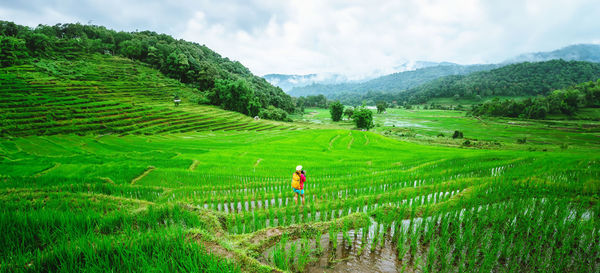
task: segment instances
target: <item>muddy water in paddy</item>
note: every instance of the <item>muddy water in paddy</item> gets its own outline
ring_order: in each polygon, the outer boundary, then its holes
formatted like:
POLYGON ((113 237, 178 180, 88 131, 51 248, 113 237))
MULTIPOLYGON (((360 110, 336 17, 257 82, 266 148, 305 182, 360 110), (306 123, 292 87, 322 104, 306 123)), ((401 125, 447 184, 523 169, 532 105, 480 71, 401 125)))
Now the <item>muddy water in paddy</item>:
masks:
MULTIPOLYGON (((358 255, 361 247, 360 243, 360 239, 355 240, 353 232, 349 232, 350 237, 355 241, 351 246, 347 243, 342 243, 342 234, 338 234, 338 247, 332 262, 329 260, 333 257, 331 251, 328 247, 316 263, 310 264, 305 271, 310 273, 333 272, 399 272, 402 267, 397 258, 397 254, 389 239, 386 239, 383 246, 379 246, 372 251, 369 244, 365 244, 363 251, 358 255)), ((328 235, 323 238, 326 242, 326 246, 330 245, 328 235)))
MULTIPOLYGON (((371 246, 375 225, 372 225, 368 233, 367 239, 363 244, 361 229, 356 232, 353 230, 348 231, 348 236, 352 242, 345 241, 342 231, 337 234, 337 248, 334 254, 332 251, 332 244, 327 233, 322 235, 320 242, 322 253, 319 257, 311 256, 311 262, 306 265, 304 272, 314 273, 329 272, 401 272, 403 265, 398 259, 396 249, 391 240, 391 235, 387 234, 385 238, 380 237, 384 242, 377 242, 377 246, 372 249, 371 246)), ((265 251, 259 260, 264 263, 272 265, 273 246, 265 251)), ((316 248, 314 239, 309 241, 312 249, 316 248)), ((286 249, 289 251, 291 242, 288 242, 286 249)), ((300 240, 295 240, 296 244, 300 246, 300 240)))

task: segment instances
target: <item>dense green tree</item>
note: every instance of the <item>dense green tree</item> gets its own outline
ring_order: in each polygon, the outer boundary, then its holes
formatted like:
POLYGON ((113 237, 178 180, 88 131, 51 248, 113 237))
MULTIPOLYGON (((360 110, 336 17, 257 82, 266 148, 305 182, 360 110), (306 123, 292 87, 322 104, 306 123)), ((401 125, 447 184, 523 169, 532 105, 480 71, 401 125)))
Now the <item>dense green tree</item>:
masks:
POLYGON ((221 77, 219 73, 219 69, 213 63, 202 61, 200 64, 200 70, 197 77, 198 87, 201 90, 206 90, 210 89, 214 87, 214 83, 216 79, 220 79, 221 77))
POLYGON ((600 107, 600 80, 594 82, 587 82, 565 89, 556 90, 545 96, 539 96, 518 101, 511 99, 502 101, 497 98, 479 105, 474 105, 469 114, 477 116, 481 115, 496 116, 517 117, 537 119, 543 119, 549 114, 562 114, 570 116, 576 113, 580 107, 600 107))
POLYGON ((0 35, 7 36, 15 37, 18 35, 19 29, 18 25, 17 25, 13 22, 0 21, 0 35))
POLYGON ((169 54, 166 61, 166 69, 171 77, 178 77, 180 81, 183 79, 185 74, 189 68, 189 64, 188 59, 185 54, 176 51, 169 54))
POLYGON ((297 111, 303 114, 305 112, 306 102, 306 98, 302 97, 297 97, 299 98, 294 98, 297 111))
POLYGON ((385 112, 387 107, 388 107, 387 103, 384 101, 378 101, 376 105, 378 114, 385 112))
POLYGON ((349 119, 353 116, 354 112, 354 108, 350 107, 347 107, 344 111, 344 115, 349 119))
POLYGON ((26 44, 27 48, 31 51, 32 55, 39 56, 47 56, 52 50, 53 45, 53 41, 49 37, 42 33, 31 33, 26 39, 26 44))
POLYGON ((270 106, 265 109, 261 109, 259 114, 258 114, 260 118, 285 121, 290 121, 287 113, 281 109, 277 108, 273 106, 270 106))
POLYGON ((373 115, 372 111, 363 107, 361 107, 357 109, 356 108, 352 117, 352 118, 357 128, 361 129, 365 129, 367 130, 374 127, 373 122, 373 115))
POLYGON ((343 113, 344 111, 344 105, 339 102, 340 101, 336 101, 332 103, 331 102, 329 109, 331 115, 331 119, 335 122, 340 121, 343 113))
POLYGON ((141 41, 137 39, 132 39, 130 40, 126 40, 120 43, 119 46, 121 53, 128 58, 140 60, 142 56, 143 49, 141 41))
MULTIPOLYGON (((236 81, 224 80, 216 80, 213 90, 211 101, 215 104, 220 104, 224 109, 238 112, 246 114, 250 114, 250 109, 256 106, 250 106, 250 102, 253 96, 253 91, 249 87, 246 81, 240 79, 236 81)), ((257 104, 256 103, 253 99, 253 104, 257 104)))
POLYGON ((313 96, 307 96, 305 99, 305 106, 308 107, 327 108, 327 99, 324 95, 320 94, 321 95, 313 96))
MULTIPOLYGON (((260 112, 262 106, 260 102, 257 97, 252 97, 249 102, 248 105, 248 115, 253 117, 258 115, 260 112)), ((287 113, 284 111, 285 114, 286 113, 285 117, 284 117, 280 119, 275 119, 278 120, 284 120, 284 118, 287 118, 287 113)), ((275 107, 271 105, 270 107, 274 108, 275 107)), ((282 111, 283 111, 283 110, 279 109, 282 111)), ((280 108, 275 108, 278 109, 280 108)))
POLYGON ((28 54, 25 40, 17 38, 10 36, 0 36, 0 66, 9 66, 23 63, 28 54))

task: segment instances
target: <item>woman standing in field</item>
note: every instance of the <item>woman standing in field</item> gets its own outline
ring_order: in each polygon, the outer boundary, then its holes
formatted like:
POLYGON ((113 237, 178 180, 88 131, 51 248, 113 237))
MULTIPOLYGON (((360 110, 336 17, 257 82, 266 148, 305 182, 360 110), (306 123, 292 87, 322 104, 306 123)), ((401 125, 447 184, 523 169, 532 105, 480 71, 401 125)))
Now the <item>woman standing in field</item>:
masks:
POLYGON ((294 172, 292 179, 292 187, 295 194, 294 199, 294 200, 297 206, 298 202, 298 195, 302 196, 301 197, 301 202, 303 206, 304 204, 304 191, 303 187, 305 180, 306 182, 305 172, 306 171, 302 170, 302 166, 298 165, 296 168, 296 172, 294 172))

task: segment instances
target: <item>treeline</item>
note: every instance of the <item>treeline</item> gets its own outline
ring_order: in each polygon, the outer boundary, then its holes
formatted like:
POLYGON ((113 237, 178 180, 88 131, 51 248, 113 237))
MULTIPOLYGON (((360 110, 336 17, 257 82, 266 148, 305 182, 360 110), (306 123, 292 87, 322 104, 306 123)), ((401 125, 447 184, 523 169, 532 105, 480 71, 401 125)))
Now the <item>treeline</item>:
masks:
POLYGON ((531 63, 527 62, 509 65, 493 70, 473 73, 465 76, 461 75, 444 77, 422 85, 407 92, 398 94, 396 100, 405 100, 412 104, 423 103, 433 98, 444 97, 474 98, 478 96, 482 97, 499 96, 530 96, 545 95, 554 90, 564 88, 584 82, 600 79, 600 64, 580 61, 551 60, 551 61, 531 63))
POLYGON ((198 103, 209 103, 221 106, 226 109, 253 115, 258 113, 256 109, 266 109, 272 106, 290 113, 296 109, 293 99, 279 88, 273 86, 263 79, 254 75, 240 63, 224 58, 204 45, 175 39, 171 36, 150 31, 132 32, 114 31, 101 26, 76 24, 58 24, 53 26, 41 25, 31 28, 0 20, 0 65, 4 67, 26 63, 36 58, 73 58, 83 53, 98 53, 122 56, 148 64, 170 77, 191 85, 197 88, 202 96, 198 103), (226 101, 237 98, 246 101, 247 105, 233 107, 226 101))
POLYGON ((302 113, 306 107, 325 108, 327 108, 330 102, 324 95, 320 94, 321 95, 303 97, 303 96, 296 98, 296 105, 301 109, 302 113))
POLYGON ((473 72, 493 69, 500 65, 468 65, 466 66, 454 64, 440 64, 440 65, 418 69, 413 71, 405 71, 379 77, 365 82, 359 83, 325 84, 314 84, 302 87, 295 87, 289 93, 294 96, 301 96, 323 94, 330 100, 340 100, 342 103, 350 105, 360 105, 364 100, 369 104, 373 104, 379 100, 372 97, 382 94, 391 94, 413 88, 430 81, 444 76, 468 74, 473 72))
POLYGON ((531 63, 527 62, 509 65, 488 71, 475 72, 467 75, 452 75, 439 78, 403 92, 368 92, 358 98, 351 98, 369 102, 381 101, 396 102, 398 104, 422 104, 433 98, 447 97, 473 99, 478 99, 495 96, 530 96, 545 95, 554 90, 564 88, 584 82, 600 79, 600 63, 577 61, 551 60, 551 61, 531 63))
POLYGON ((475 116, 485 115, 486 116, 494 116, 515 117, 537 119, 543 119, 549 114, 563 114, 571 116, 576 113, 580 107, 600 107, 600 80, 583 83, 569 88, 563 89, 555 90, 546 96, 539 96, 518 101, 513 99, 505 100, 494 99, 483 104, 474 105, 469 114, 475 116))

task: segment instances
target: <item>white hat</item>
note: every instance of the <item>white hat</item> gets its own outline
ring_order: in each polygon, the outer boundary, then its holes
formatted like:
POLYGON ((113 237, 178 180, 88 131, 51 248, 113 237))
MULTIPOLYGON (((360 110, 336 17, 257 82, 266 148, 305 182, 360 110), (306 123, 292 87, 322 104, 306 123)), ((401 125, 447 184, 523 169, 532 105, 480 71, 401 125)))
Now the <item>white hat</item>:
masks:
POLYGON ((301 171, 302 170, 302 166, 300 165, 299 164, 296 168, 296 171, 301 171))

